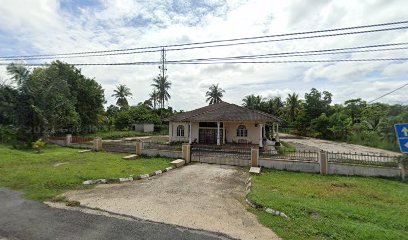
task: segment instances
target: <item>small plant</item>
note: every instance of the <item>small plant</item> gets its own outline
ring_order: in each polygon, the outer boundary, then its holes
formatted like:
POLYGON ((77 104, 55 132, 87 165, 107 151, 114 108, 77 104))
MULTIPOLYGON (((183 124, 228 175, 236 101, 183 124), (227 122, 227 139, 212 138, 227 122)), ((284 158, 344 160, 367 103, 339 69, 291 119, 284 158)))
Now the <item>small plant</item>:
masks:
POLYGON ((42 140, 44 139, 39 138, 41 139, 39 139, 35 142, 32 143, 32 147, 37 153, 41 153, 42 150, 46 144, 47 143, 42 140))

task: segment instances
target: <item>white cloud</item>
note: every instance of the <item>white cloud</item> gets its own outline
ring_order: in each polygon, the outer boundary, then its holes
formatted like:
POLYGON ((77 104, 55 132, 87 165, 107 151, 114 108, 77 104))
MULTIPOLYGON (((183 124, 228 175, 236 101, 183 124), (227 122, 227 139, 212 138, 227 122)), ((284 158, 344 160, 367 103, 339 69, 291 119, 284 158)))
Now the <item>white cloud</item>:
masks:
MULTIPOLYGON (((408 2, 403 0, 395 1, 283 1, 253 0, 249 1, 203 1, 201 6, 191 6, 193 2, 183 1, 159 1, 103 0, 98 7, 82 7, 76 12, 63 11, 58 1, 46 0, 32 1, 12 0, 3 2, 0 6, 0 31, 4 36, 0 38, 0 55, 50 53, 73 52, 149 46, 284 33, 361 25, 405 20, 408 2), (14 45, 2 39, 19 39, 14 45)), ((209 66, 191 65, 168 65, 168 75, 173 84, 170 93, 172 97, 168 104, 177 109, 191 109, 204 105, 206 88, 214 83, 219 83, 221 88, 226 89, 225 100, 240 104, 243 97, 249 94, 284 97, 293 90, 302 96, 313 87, 331 91, 335 102, 341 102, 347 99, 360 97, 370 100, 401 85, 407 73, 407 63, 373 62, 353 63, 256 64, 250 65, 213 65, 209 66)), ((370 34, 246 45, 224 48, 214 48, 167 52, 167 60, 232 56, 252 54, 311 50, 408 41, 408 30, 370 34)), ((130 86, 134 96, 129 102, 136 104, 147 98, 151 90, 151 81, 159 72, 157 66, 132 66, 108 67, 81 67, 86 76, 93 77, 104 86, 109 105, 115 101, 111 97, 114 86, 120 83, 130 86)), ((96 58, 66 59, 67 62, 110 62, 155 61, 160 59, 159 53, 150 53, 96 58)), ((326 55, 309 57, 308 59, 363 58, 386 57, 406 57, 406 50, 381 53, 359 53, 336 56, 326 55)), ((395 104, 405 98, 403 92, 400 91, 381 100, 395 104)), ((0 70, 0 77, 7 78, 3 66, 0 70)), ((295 59, 306 59, 302 56, 295 59)))

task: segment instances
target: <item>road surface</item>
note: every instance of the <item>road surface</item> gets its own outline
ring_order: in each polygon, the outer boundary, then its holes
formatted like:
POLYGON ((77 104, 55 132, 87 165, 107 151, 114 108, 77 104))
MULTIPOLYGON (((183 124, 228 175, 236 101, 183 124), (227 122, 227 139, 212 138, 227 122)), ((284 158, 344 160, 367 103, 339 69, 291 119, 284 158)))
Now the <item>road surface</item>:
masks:
POLYGON ((23 240, 28 239, 32 240, 57 239, 61 240, 70 239, 96 239, 100 240, 123 239, 189 239, 200 240, 231 239, 223 235, 217 234, 205 231, 193 230, 168 224, 155 223, 143 220, 127 220, 119 218, 107 216, 86 213, 79 211, 52 208, 42 203, 22 198, 20 193, 3 188, 0 188, 0 240, 23 240))

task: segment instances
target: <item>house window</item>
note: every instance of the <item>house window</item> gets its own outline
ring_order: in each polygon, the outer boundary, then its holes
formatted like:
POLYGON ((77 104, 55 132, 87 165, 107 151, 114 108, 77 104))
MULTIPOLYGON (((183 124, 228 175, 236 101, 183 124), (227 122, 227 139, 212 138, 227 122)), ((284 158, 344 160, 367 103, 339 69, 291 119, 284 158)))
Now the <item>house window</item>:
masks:
POLYGON ((177 136, 180 137, 184 137, 184 126, 183 125, 179 125, 177 128, 177 136))
POLYGON ((246 125, 240 125, 237 129, 237 137, 247 137, 248 133, 248 131, 245 126, 246 125))

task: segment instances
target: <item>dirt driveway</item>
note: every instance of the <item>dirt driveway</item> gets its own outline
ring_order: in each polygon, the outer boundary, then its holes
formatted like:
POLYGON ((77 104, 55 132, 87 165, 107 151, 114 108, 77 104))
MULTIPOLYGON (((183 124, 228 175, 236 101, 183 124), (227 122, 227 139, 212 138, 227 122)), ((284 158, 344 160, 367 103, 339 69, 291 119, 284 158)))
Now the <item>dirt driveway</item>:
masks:
POLYGON ((288 134, 280 134, 281 140, 290 143, 294 145, 298 148, 304 148, 312 150, 321 150, 331 152, 353 153, 374 154, 379 154, 396 156, 401 154, 390 151, 376 148, 375 148, 358 145, 354 144, 350 144, 342 142, 338 142, 307 137, 300 137, 288 134))
POLYGON ((244 201, 245 189, 245 181, 248 176, 247 170, 236 167, 204 164, 193 164, 149 179, 123 184, 101 185, 89 190, 69 192, 64 195, 70 199, 78 201, 83 205, 150 220, 183 226, 192 228, 224 233, 234 238, 243 239, 273 239, 277 238, 276 234, 259 223, 254 215, 248 212, 244 201))

